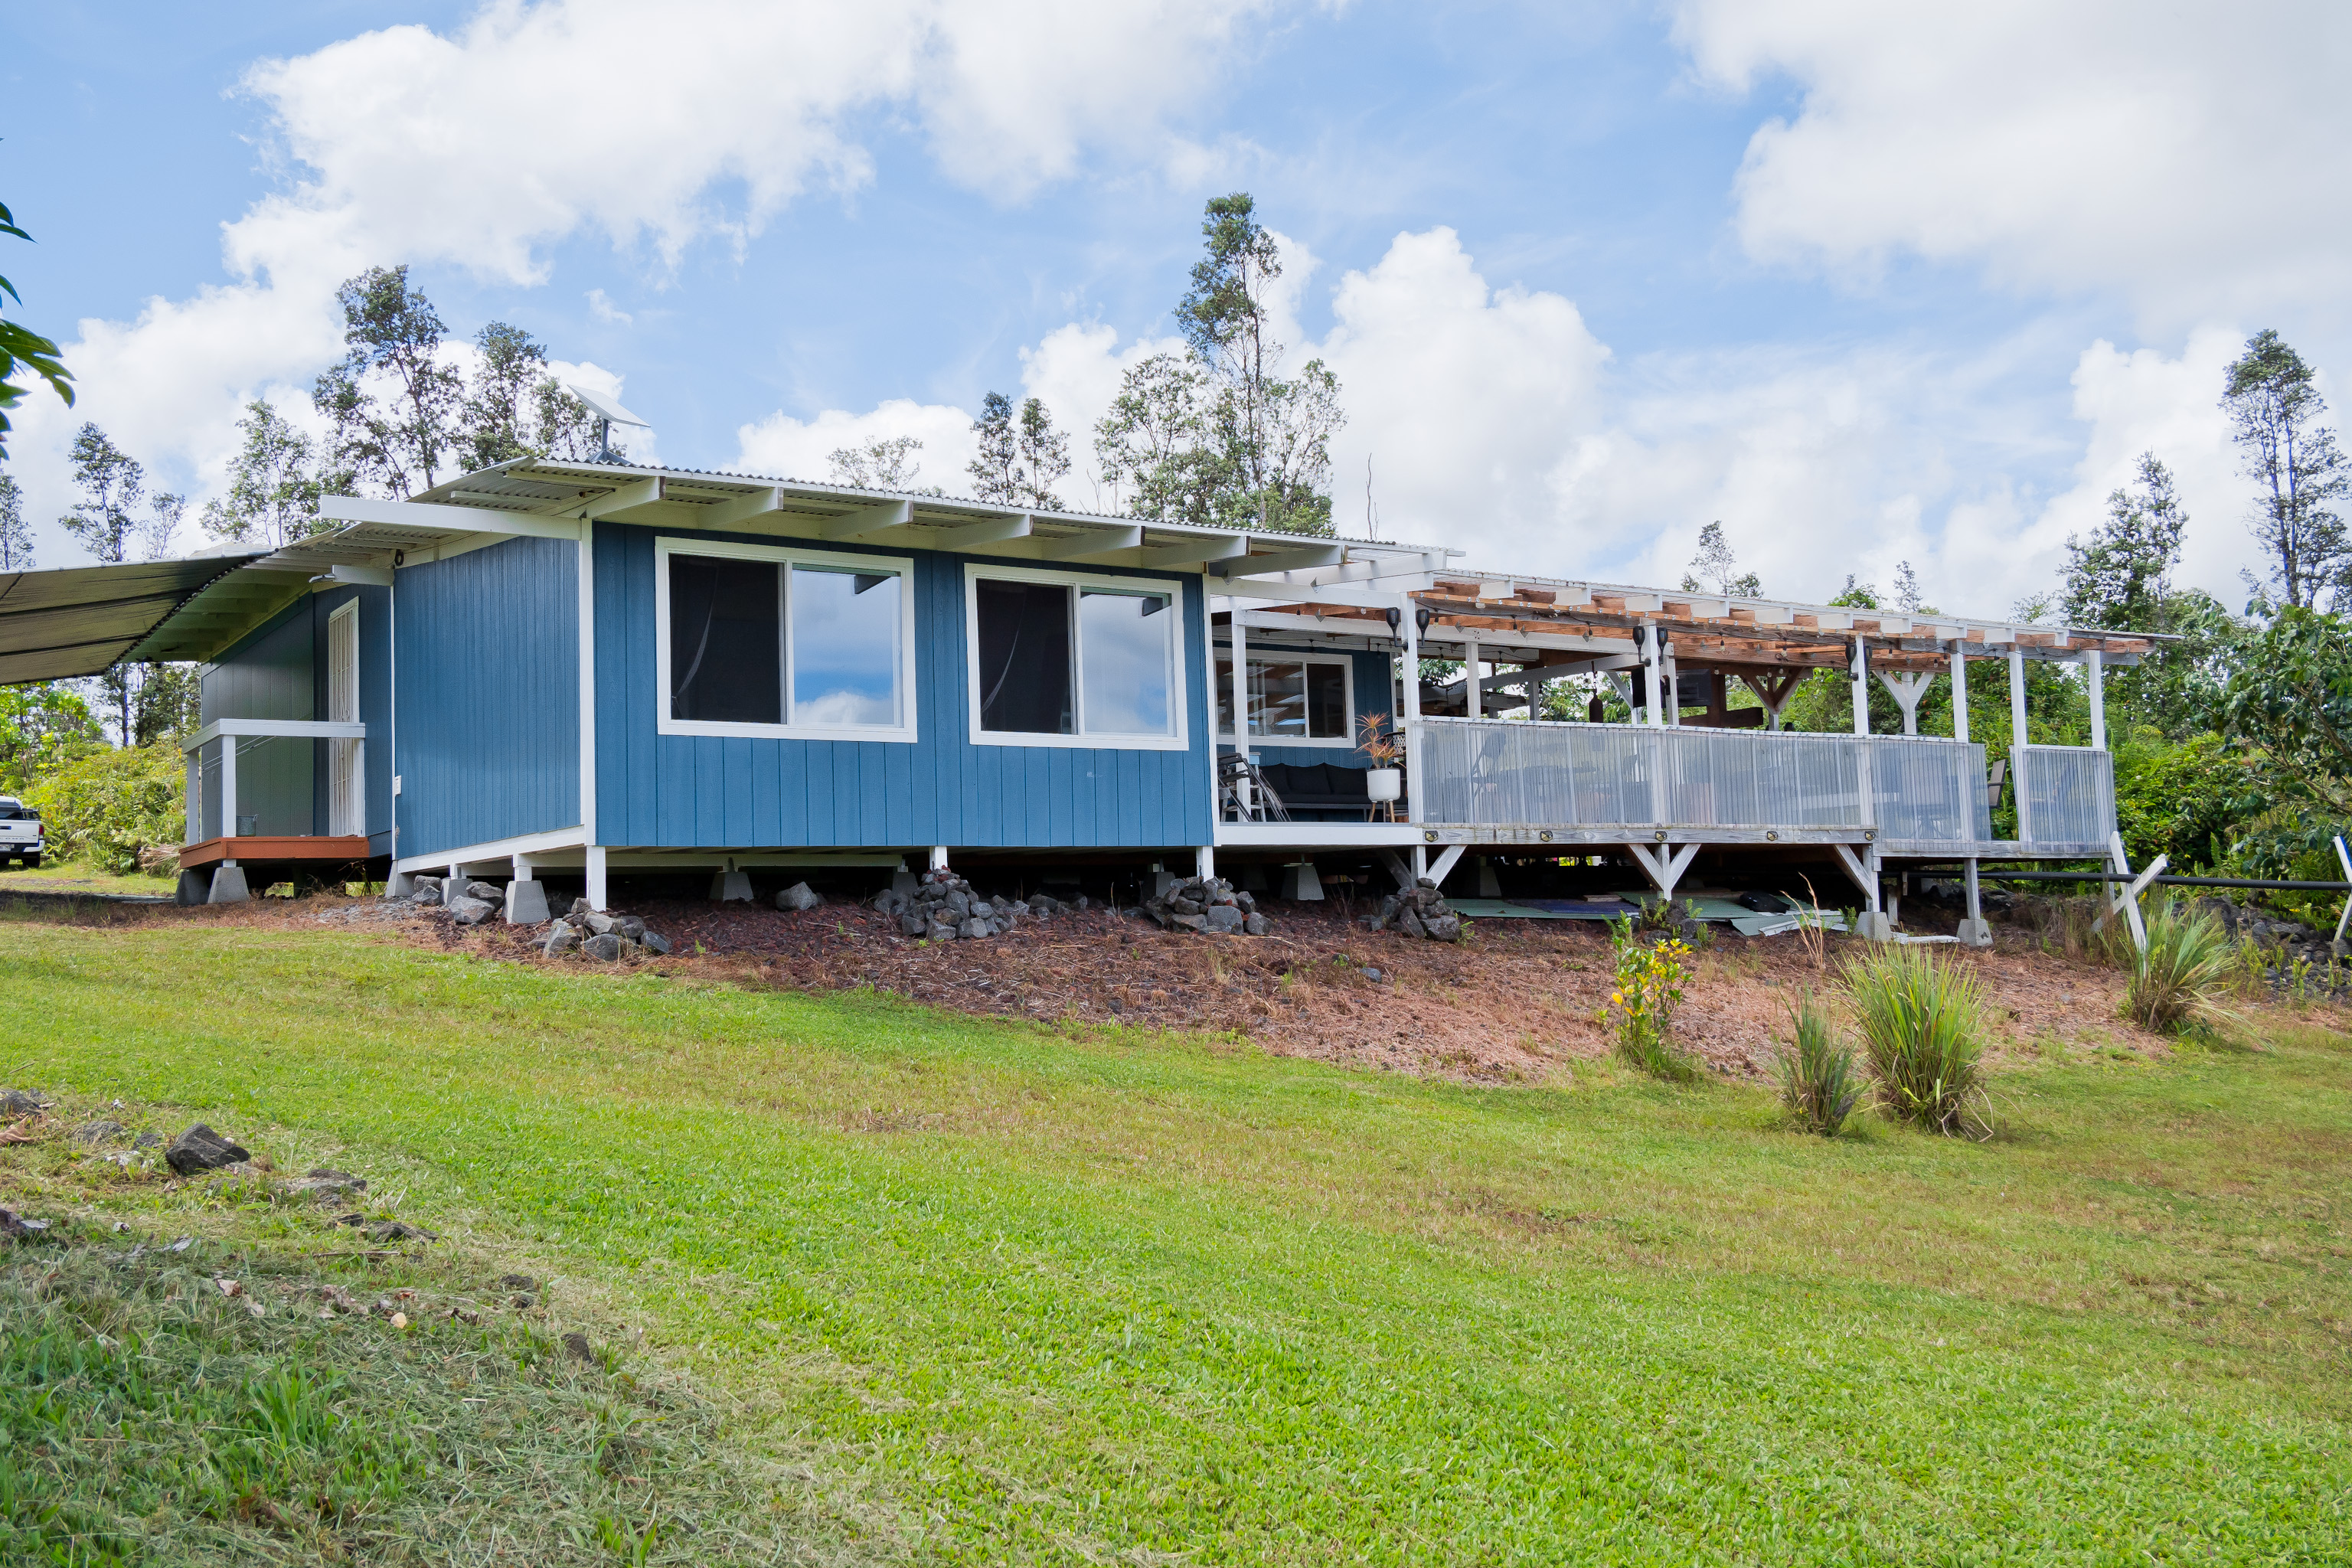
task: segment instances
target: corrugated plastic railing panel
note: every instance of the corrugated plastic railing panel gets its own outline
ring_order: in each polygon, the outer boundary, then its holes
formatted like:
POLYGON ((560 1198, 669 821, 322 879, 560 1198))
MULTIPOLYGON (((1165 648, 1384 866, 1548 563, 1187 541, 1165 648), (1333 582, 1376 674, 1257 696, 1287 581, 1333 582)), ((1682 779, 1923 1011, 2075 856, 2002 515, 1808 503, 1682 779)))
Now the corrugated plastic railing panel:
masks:
POLYGON ((1649 823, 1741 827, 1863 826, 1861 772, 1866 742, 1853 736, 1736 732, 1692 728, 1433 719, 1422 721, 1422 821, 1461 826, 1649 823))
POLYGON ((2114 830, 2115 817, 2112 757, 2107 752, 2071 747, 2030 746, 2024 749, 2025 833, 2032 843, 2104 844, 2114 830))
POLYGON ((1876 821, 1883 837, 1903 840, 1952 841, 1990 839, 1991 833, 1985 752, 1981 745, 1940 738, 1889 736, 1871 738, 1876 821))

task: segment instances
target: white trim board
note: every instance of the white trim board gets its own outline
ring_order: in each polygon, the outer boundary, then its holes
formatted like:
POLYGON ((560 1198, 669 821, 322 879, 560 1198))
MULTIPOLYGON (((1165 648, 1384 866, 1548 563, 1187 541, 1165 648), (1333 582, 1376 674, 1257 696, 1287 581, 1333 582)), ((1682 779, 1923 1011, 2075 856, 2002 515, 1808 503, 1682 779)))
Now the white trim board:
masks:
POLYGON ((429 871, 454 864, 510 859, 515 855, 537 855, 552 850, 583 847, 586 839, 582 828, 574 826, 540 833, 394 858, 392 868, 394 873, 429 871))

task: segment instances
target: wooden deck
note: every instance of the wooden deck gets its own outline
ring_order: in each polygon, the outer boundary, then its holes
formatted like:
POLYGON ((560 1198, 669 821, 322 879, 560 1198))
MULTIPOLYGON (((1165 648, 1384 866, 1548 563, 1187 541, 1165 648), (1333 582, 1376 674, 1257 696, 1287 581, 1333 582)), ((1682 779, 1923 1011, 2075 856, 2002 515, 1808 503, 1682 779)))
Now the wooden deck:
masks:
POLYGON ((306 861, 340 862, 364 860, 369 858, 369 841, 365 836, 269 836, 218 837, 182 847, 178 864, 186 870, 233 859, 239 863, 265 864, 306 861))

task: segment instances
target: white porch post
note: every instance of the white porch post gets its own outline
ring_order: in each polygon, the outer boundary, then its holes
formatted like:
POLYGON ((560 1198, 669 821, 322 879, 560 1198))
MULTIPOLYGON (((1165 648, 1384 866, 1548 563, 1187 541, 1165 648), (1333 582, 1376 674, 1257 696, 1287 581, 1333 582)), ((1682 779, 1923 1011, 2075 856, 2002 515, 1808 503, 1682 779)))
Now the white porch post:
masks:
POLYGON ((1672 642, 1668 641, 1662 645, 1662 682, 1660 692, 1664 704, 1664 723, 1676 728, 1681 725, 1677 664, 1672 642))
POLYGON ((1246 672, 1246 638, 1240 603, 1237 599, 1231 618, 1232 687, 1233 735, 1235 750, 1246 753, 1251 720, 1248 710, 1248 683, 1246 672))
POLYGON ((607 855, 605 846, 591 845, 585 848, 585 895, 592 909, 601 911, 608 908, 607 855))
POLYGON ((1969 741, 1969 716, 1966 679, 1966 660, 1961 641, 1956 638, 1951 646, 1950 658, 1954 736, 1958 741, 1969 741))
POLYGON ((2009 656, 2011 717, 2010 776, 2017 807, 2019 841, 2032 842, 2025 763, 2025 752, 2028 742, 2024 660, 2021 649, 2012 645, 2009 656))
POLYGON ((1646 700, 1643 722, 1654 727, 1662 725, 1661 695, 1662 659, 1660 629, 1655 622, 1644 622, 1640 631, 1642 651, 1645 665, 1646 700))
POLYGON ((236 836, 236 817, 237 795, 236 765, 237 739, 233 733, 220 734, 221 753, 221 837, 231 838, 236 836))
POLYGON ((1483 717, 1483 709, 1478 642, 1474 635, 1465 638, 1465 663, 1466 685, 1466 716, 1474 720, 1483 717))
MULTIPOLYGON (((1410 592, 1399 595, 1402 615, 1398 628, 1402 638, 1402 733, 1406 768, 1405 791, 1406 819, 1412 824, 1423 819, 1423 780, 1420 752, 1421 729, 1418 607, 1410 592)), ((1415 869, 1418 876, 1422 864, 1420 846, 1415 846, 1415 869)))
POLYGON ((2095 751, 2107 750, 2104 708, 2103 650, 2095 648, 2086 652, 2084 658, 2091 732, 2090 746, 2095 751))
POLYGON ((1855 735, 1866 737, 1871 733, 1868 695, 1868 668, 1865 639, 1858 636, 1853 638, 1850 661, 1852 682, 1853 731, 1855 735))
POLYGON ((190 749, 184 753, 186 778, 184 794, 185 821, 184 843, 192 844, 199 842, 202 820, 201 783, 202 779, 201 751, 201 747, 190 749))

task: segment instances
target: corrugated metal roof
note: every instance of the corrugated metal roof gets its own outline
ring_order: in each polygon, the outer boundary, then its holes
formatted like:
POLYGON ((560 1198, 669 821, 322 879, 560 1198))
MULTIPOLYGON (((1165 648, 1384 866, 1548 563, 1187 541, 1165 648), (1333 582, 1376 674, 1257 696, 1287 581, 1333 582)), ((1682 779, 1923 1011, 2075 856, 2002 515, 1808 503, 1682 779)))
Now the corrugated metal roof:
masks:
POLYGON ((182 560, 28 572, 0 576, 0 685, 93 676, 111 667, 206 585, 231 576, 257 557, 257 552, 182 560))

